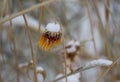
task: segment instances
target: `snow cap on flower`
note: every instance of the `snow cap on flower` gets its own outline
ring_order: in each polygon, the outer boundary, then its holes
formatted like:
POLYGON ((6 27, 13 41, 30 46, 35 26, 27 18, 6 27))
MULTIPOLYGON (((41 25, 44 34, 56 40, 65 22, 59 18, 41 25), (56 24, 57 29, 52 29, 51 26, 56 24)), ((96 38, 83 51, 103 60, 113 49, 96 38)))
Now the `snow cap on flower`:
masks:
POLYGON ((48 23, 46 27, 47 30, 51 32, 59 32, 60 30, 60 25, 56 23, 48 23))
POLYGON ((69 41, 66 45, 66 49, 67 53, 73 53, 77 51, 79 49, 77 49, 80 45, 80 43, 79 42, 75 40, 73 40, 69 41))
POLYGON ((72 62, 74 62, 77 56, 78 53, 79 55, 80 51, 80 45, 79 41, 75 40, 72 40, 68 42, 65 47, 66 51, 66 55, 67 59, 71 61, 72 62))

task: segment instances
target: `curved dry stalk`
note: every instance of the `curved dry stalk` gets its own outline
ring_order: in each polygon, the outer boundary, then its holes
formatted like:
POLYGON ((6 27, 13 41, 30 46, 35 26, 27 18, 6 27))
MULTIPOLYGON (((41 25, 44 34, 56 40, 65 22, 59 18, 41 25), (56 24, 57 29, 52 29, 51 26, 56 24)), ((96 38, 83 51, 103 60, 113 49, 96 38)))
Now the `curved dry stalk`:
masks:
POLYGON ((53 2, 57 1, 59 0, 49 0, 47 1, 46 1, 42 3, 38 4, 26 9, 19 12, 10 16, 10 17, 5 18, 1 20, 0 19, 0 24, 5 23, 5 22, 10 20, 11 19, 23 14, 27 13, 35 9, 49 4, 53 2))
MULTIPOLYGON (((18 63, 18 58, 17 54, 16 43, 14 34, 13 35, 13 39, 12 37, 13 43, 13 47, 15 59, 16 66, 17 72, 17 82, 20 82, 20 76, 18 63)), ((10 14, 11 16, 12 12, 10 4, 10 0, 8 0, 8 6, 10 14)), ((13 25, 12 24, 12 20, 10 20, 10 27, 11 33, 14 33, 12 27, 13 25)))
MULTIPOLYGON (((27 31, 29 42, 32 56, 33 63, 34 75, 34 82, 37 82, 37 78, 36 65, 36 61, 34 55, 32 43, 31 35, 30 30, 28 25, 27 20, 24 14, 23 15, 23 16, 25 23, 27 31)), ((20 0, 18 0, 18 5, 20 10, 23 10, 20 0)))

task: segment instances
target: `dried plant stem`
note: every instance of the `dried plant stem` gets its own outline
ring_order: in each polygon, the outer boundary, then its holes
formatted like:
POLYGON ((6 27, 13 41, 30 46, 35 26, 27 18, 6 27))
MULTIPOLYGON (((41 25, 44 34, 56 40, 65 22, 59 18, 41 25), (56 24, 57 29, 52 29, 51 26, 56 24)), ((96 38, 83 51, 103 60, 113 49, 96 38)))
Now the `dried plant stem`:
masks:
POLYGON ((6 11, 6 6, 7 2, 4 1, 6 0, 3 0, 2 5, 1 13, 0 14, 1 19, 2 18, 4 14, 5 9, 6 11))
MULTIPOLYGON (((30 30, 28 25, 27 20, 24 14, 23 15, 23 16, 25 23, 27 31, 29 41, 30 45, 31 52, 32 56, 33 63, 34 75, 34 81, 32 82, 37 82, 37 76, 36 65, 36 61, 34 55, 32 43, 31 35, 30 30)), ((18 0, 18 5, 21 11, 23 10, 20 0, 18 0)))
MULTIPOLYGON (((110 31, 109 20, 110 10, 109 12, 108 8, 106 8, 109 7, 110 9, 110 0, 104 0, 106 1, 105 4, 106 5, 108 6, 107 7, 105 5, 105 12, 106 23, 105 27, 106 27, 107 38, 106 47, 107 51, 107 55, 109 59, 113 59, 111 54, 112 50, 111 50, 110 37, 110 31)), ((112 77, 114 77, 113 72, 113 70, 111 70, 111 75, 110 73, 109 81, 114 82, 115 80, 116 79, 112 77)))
POLYGON ((100 27, 98 28, 100 32, 103 39, 106 39, 106 34, 103 23, 102 24, 102 19, 101 19, 98 7, 98 0, 93 0, 93 1, 95 8, 96 13, 99 21, 98 23, 100 27))
POLYGON ((120 60, 120 55, 119 58, 118 56, 116 60, 115 58, 115 60, 111 66, 98 78, 97 81, 99 81, 111 70, 116 63, 120 60))
MULTIPOLYGON (((13 43, 13 47, 15 60, 16 65, 17 77, 17 82, 20 82, 20 76, 19 72, 18 59, 16 46, 16 43, 14 34, 13 35, 12 39, 13 43)), ((8 0, 8 6, 10 13, 11 16, 12 12, 10 4, 10 0, 8 0)), ((12 26, 12 20, 10 20, 10 29, 11 33, 14 33, 13 31, 12 26)))
POLYGON ((10 16, 10 17, 5 18, 1 20, 0 19, 0 24, 5 23, 5 22, 10 20, 11 19, 23 14, 27 13, 35 9, 43 6, 49 4, 53 2, 57 1, 59 0, 50 0, 46 1, 42 3, 38 4, 26 9, 19 12, 10 16))
MULTIPOLYGON (((40 27, 42 23, 43 10, 43 7, 40 7, 40 11, 39 18, 39 34, 40 32, 40 27)), ((42 1, 44 0, 40 0, 40 3, 44 2, 42 1)))
MULTIPOLYGON (((2 19, 6 8, 5 5, 6 7, 7 2, 6 2, 3 0, 2 3, 2 8, 0 14, 0 19, 2 19)), ((3 62, 4 63, 5 63, 4 56, 4 54, 2 52, 1 54, 3 62)), ((0 28, 0 35, 1 37, 2 33, 3 28, 0 28)), ((2 45, 2 40, 1 38, 1 43, 0 43, 2 47, 1 49, 4 49, 2 45)), ((0 26, 1 27, 2 27, 1 23, 0 26)))
POLYGON ((97 60, 99 56, 98 53, 95 42, 94 35, 94 31, 93 27, 92 18, 90 14, 90 12, 88 4, 88 0, 86 0, 86 4, 88 13, 88 17, 90 22, 90 26, 92 38, 95 51, 96 56, 97 60))
MULTIPOLYGON (((86 4, 87 8, 88 16, 90 23, 91 33, 93 40, 94 50, 95 48, 96 59, 100 58, 99 57, 98 53, 95 42, 94 35, 94 31, 93 27, 92 18, 90 14, 90 12, 88 4, 88 0, 86 0, 86 4)), ((99 67, 99 69, 98 73, 99 71, 98 75, 102 74, 101 73, 101 69, 99 67)), ((98 80, 98 82, 99 82, 99 81, 98 80)))
POLYGON ((58 22, 61 24, 60 20, 53 12, 49 7, 45 7, 45 8, 51 16, 53 18, 58 22))
MULTIPOLYGON (((104 62, 106 61, 102 62, 99 60, 94 60, 80 67, 74 71, 66 75, 68 76, 72 75, 76 73, 80 73, 79 72, 87 70, 93 68, 97 66, 109 66, 113 63, 111 62, 112 63, 108 65, 108 64, 105 65, 106 62, 104 62), (97 62, 95 63, 93 65, 93 62, 97 62)), ((55 82, 64 78, 65 78, 65 74, 64 76, 62 76, 58 78, 53 81, 50 82, 55 82)))
POLYGON ((63 41, 64 51, 64 56, 65 68, 65 78, 66 82, 68 82, 67 75, 67 68, 66 55, 65 44, 64 33, 62 37, 63 41))
POLYGON ((106 8, 105 6, 105 11, 106 23, 105 28, 106 26, 107 39, 108 39, 106 43, 106 46, 108 58, 112 59, 111 55, 110 51, 111 53, 110 48, 110 32, 109 19, 109 11, 107 7, 111 7, 110 6, 110 0, 106 0, 106 4, 107 6, 106 8))
MULTIPOLYGON (((41 29, 40 31, 40 29, 42 22, 43 11, 43 7, 40 7, 40 9, 39 13, 40 11, 39 16, 39 30, 38 28, 39 32, 39 36, 40 34, 41 29)), ((37 45, 36 56, 36 60, 40 57, 38 57, 39 53, 38 55, 39 50, 38 52, 39 48, 37 45)), ((43 1, 43 0, 39 0, 41 4, 43 1)), ((36 61, 36 65, 37 63, 38 62, 36 61)))
POLYGON ((16 65, 17 73, 17 82, 20 82, 20 76, 18 64, 18 59, 16 47, 15 37, 13 40, 13 45, 15 58, 16 65))
POLYGON ((66 2, 65 4, 64 0, 61 0, 61 2, 63 6, 62 5, 62 9, 63 15, 62 13, 64 24, 65 22, 66 28, 68 23, 67 22, 66 9, 66 4, 65 6, 66 2))
POLYGON ((2 78, 1 67, 0 70, 0 82, 2 82, 2 78))

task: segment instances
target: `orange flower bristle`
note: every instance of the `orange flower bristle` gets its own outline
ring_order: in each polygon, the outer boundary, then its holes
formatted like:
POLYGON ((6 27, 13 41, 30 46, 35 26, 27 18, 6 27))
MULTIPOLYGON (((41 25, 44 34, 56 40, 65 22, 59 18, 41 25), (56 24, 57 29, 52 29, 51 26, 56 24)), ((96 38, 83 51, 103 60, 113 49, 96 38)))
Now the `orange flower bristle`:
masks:
POLYGON ((54 47, 52 46, 56 46, 60 44, 61 34, 59 33, 53 33, 46 31, 48 32, 45 32, 39 40, 38 45, 42 47, 42 49, 47 50, 45 51, 49 51, 54 47))

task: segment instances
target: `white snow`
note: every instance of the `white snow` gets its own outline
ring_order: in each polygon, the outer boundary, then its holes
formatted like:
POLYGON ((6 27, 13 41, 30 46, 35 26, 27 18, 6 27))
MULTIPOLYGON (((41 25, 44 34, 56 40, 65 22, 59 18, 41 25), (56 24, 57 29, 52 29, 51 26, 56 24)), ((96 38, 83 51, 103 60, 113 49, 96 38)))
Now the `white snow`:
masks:
MULTIPOLYGON (((81 82, 79 81, 80 75, 80 73, 78 73, 68 76, 67 80, 68 78, 68 82, 81 82)), ((66 82, 65 79, 66 78, 62 79, 56 82, 66 82)), ((59 78, 63 76, 63 74, 60 74, 55 78, 59 78)))
POLYGON ((38 66, 37 69, 37 71, 44 71, 44 69, 42 67, 38 66))
POLYGON ((66 46, 73 45, 74 44, 74 40, 69 41, 66 45, 66 46))
POLYGON ((80 44, 78 41, 72 40, 70 41, 65 45, 67 46, 72 45, 79 46, 80 44))
POLYGON ((80 43, 77 41, 75 41, 75 45, 78 46, 80 46, 80 43))
POLYGON ((73 46, 70 48, 65 49, 67 50, 67 53, 72 53, 76 51, 76 47, 74 46, 73 46))
POLYGON ((81 45, 80 44, 78 41, 72 40, 70 41, 65 45, 67 46, 71 46, 71 47, 66 49, 67 53, 72 53, 77 51, 76 47, 81 45))
MULTIPOLYGON (((30 27, 31 28, 37 30, 40 28, 38 27, 39 25, 38 21, 30 16, 29 15, 25 15, 28 23, 30 27)), ((23 16, 21 15, 19 16, 18 16, 12 19, 12 22, 13 26, 25 26, 25 22, 23 16)), ((10 25, 10 21, 8 21, 3 24, 5 26, 10 25)), ((10 16, 5 16, 8 17, 10 16)), ((41 27, 43 27, 42 25, 41 27)))
POLYGON ((97 66, 110 66, 113 62, 109 60, 105 59, 96 59, 98 60, 94 60, 88 63, 83 67, 86 68, 91 68, 97 66))
POLYGON ((59 32, 60 30, 60 25, 56 23, 48 23, 46 27, 47 30, 53 32, 59 32))

